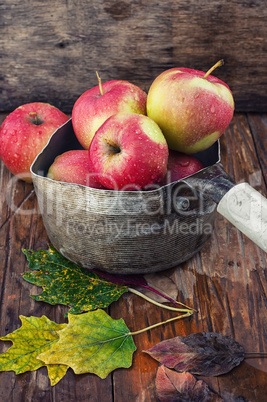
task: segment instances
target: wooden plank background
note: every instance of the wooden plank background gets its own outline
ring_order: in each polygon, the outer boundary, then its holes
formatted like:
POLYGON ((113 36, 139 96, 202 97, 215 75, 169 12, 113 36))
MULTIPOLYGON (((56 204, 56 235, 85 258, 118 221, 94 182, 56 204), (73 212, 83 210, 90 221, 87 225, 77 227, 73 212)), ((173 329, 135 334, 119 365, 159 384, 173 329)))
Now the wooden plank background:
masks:
MULTIPOLYGON (((214 231, 211 238, 200 252, 188 261, 165 273, 174 280, 178 288, 178 300, 195 308, 198 312, 188 319, 171 323, 134 337, 134 341, 137 347, 131 368, 114 370, 104 381, 92 374, 75 375, 71 369, 55 387, 51 387, 44 367, 35 372, 29 372, 19 375, 9 372, 0 372, 0 402, 7 402, 100 402, 156 402, 155 379, 158 364, 151 357, 141 352, 162 340, 178 336, 185 336, 198 331, 215 331, 232 337, 243 345, 246 352, 266 352, 267 304, 267 265, 266 254, 217 213, 214 231)), ((46 303, 34 301, 29 295, 41 293, 41 289, 26 282, 22 277, 23 273, 28 270, 26 259, 21 249, 47 249, 49 242, 43 224, 33 186, 16 179, 4 166, 0 160, 0 331, 1 337, 13 331, 21 326, 19 315, 38 316, 46 315, 49 319, 59 323, 66 322, 64 315, 67 310, 63 305, 52 306, 46 303)), ((229 127, 221 138, 221 155, 224 168, 236 182, 246 181, 266 196, 267 180, 266 152, 267 148, 267 114, 236 113, 229 127)), ((222 395, 225 402, 264 402, 266 395, 267 373, 267 359, 258 357, 247 359, 228 374, 213 378, 205 378, 211 387, 222 395)), ((113 319, 123 318, 132 332, 175 316, 175 314, 152 305, 135 295, 127 293, 109 307, 108 311, 113 319)), ((12 345, 7 342, 0 342, 0 354, 12 345)), ((0 115, 0 125, 6 115, 0 115)))
POLYGON ((36 101, 49 102, 66 112, 70 112, 76 99, 87 89, 97 84, 95 70, 99 71, 103 81, 114 79, 126 79, 147 90, 155 77, 164 70, 176 66, 180 66, 206 70, 222 57, 225 61, 225 66, 216 71, 216 75, 230 85, 236 102, 236 111, 267 111, 267 76, 266 72, 267 60, 266 45, 267 9, 265 0, 165 0, 160 2, 156 0, 126 0, 122 1, 106 0, 45 0, 29 0, 25 1, 5 0, 0 3, 0 111, 10 111, 21 104, 36 101))
MULTIPOLYGON (((46 0, 5 0, 0 3, 0 113, 0 125, 8 112, 21 104, 36 101, 48 102, 69 113, 80 94, 97 83, 95 71, 99 71, 103 81, 114 79, 127 79, 147 91, 154 78, 165 69, 180 66, 206 70, 222 57, 226 65, 218 69, 215 74, 228 83, 233 92, 237 110, 245 113, 236 113, 221 142, 222 163, 235 182, 246 181, 266 196, 267 180, 267 115, 250 112, 267 112, 267 62, 266 43, 267 9, 265 0, 123 0, 46 0)), ((134 401, 139 402, 156 401, 155 376, 158 364, 142 351, 162 340, 178 335, 184 336, 197 331, 216 331, 233 337, 244 346, 246 351, 266 352, 267 303, 266 288, 266 254, 217 213, 213 237, 196 256, 167 273, 175 281, 179 290, 178 299, 199 311, 190 319, 173 323, 135 337, 136 348, 132 368, 115 370, 104 381, 94 375, 75 375, 71 369, 56 387, 50 387, 45 368, 16 376, 13 372, 0 372, 0 402, 42 401, 65 402, 96 401, 111 402, 134 401)), ((29 296, 41 291, 22 279, 22 275, 28 268, 21 248, 46 249, 49 243, 38 208, 36 196, 32 185, 16 180, 0 161, 0 335, 5 335, 20 327, 19 315, 46 316, 59 323, 67 320, 63 317, 68 308, 33 301, 29 296)), ((207 382, 228 401, 263 401, 266 396, 267 371, 266 358, 253 358, 245 361, 231 373, 217 378, 206 378, 207 382)), ((170 318, 173 314, 153 306, 134 295, 126 294, 110 307, 108 311, 112 318, 123 318, 130 329, 134 331, 157 322, 170 318)), ((1 353, 11 345, 1 342, 1 353)))

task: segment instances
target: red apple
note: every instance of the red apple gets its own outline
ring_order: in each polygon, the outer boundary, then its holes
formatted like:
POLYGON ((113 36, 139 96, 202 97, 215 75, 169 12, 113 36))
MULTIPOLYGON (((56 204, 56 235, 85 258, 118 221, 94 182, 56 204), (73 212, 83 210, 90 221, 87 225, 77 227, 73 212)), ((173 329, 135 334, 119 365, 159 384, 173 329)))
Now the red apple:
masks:
POLYGON ((132 113, 119 113, 110 117, 97 131, 92 140, 89 150, 89 156, 94 171, 100 175, 99 179, 102 184, 109 189, 130 190, 140 189, 145 186, 154 183, 160 182, 166 173, 168 156, 168 147, 165 139, 158 125, 152 120, 146 116, 132 113))
POLYGON ((210 74, 213 69, 222 64, 222 60, 214 65, 206 74, 201 71, 185 68, 173 68, 163 72, 154 81, 149 90, 147 100, 147 115, 155 121, 160 126, 167 141, 169 148, 189 154, 198 152, 208 148, 218 139, 228 126, 233 116, 234 110, 234 102, 232 94, 227 84, 210 74))
POLYGON ((47 176, 53 180, 71 183, 75 183, 87 186, 94 188, 102 189, 104 188, 97 179, 96 176, 92 171, 92 170, 88 155, 88 150, 72 150, 64 153, 56 157, 53 163, 49 168, 47 176))
POLYGON ((56 129, 65 123, 70 118, 55 107, 47 103, 36 102, 23 105, 19 107, 9 114, 1 125, 0 134, 0 157, 5 165, 13 174, 17 175, 22 179, 26 181, 31 182, 30 166, 36 157, 44 147, 56 129))
POLYGON ((145 92, 133 84, 127 81, 115 80, 106 82, 102 85, 97 86, 88 90, 79 97, 73 106, 72 119, 73 128, 78 140, 85 149, 89 149, 90 144, 93 137, 98 128, 104 123, 104 121, 112 115, 121 112, 131 112, 135 113, 146 114, 146 102, 147 96, 145 92))
POLYGON ((205 167, 198 159, 191 155, 189 155, 176 151, 170 150, 169 153, 167 168, 167 173, 163 180, 161 184, 164 185, 176 181, 193 174, 197 172, 205 167))

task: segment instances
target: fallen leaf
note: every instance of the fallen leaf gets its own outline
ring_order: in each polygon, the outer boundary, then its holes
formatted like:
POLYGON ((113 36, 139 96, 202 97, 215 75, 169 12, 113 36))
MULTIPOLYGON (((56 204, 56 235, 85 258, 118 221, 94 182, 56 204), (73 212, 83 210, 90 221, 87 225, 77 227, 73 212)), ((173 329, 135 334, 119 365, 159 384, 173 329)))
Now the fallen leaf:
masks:
POLYGON ((136 275, 132 274, 132 275, 112 274, 108 272, 101 271, 96 269, 88 269, 90 272, 90 270, 97 273, 98 275, 115 284, 128 285, 143 286, 147 286, 147 283, 145 279, 142 275, 136 275))
POLYGON ((47 250, 43 250, 35 251, 22 249, 29 263, 29 267, 32 271, 25 272, 23 278, 27 281, 43 288, 43 292, 38 295, 31 295, 31 297, 37 301, 42 301, 53 305, 59 304, 71 306, 69 312, 73 314, 78 314, 82 312, 106 307, 114 301, 118 300, 120 296, 128 291, 127 286, 117 285, 110 282, 102 278, 94 272, 90 270, 84 269, 64 257, 52 247, 47 250))
POLYGON ((243 361, 245 354, 243 347, 237 342, 231 338, 218 333, 206 332, 202 333, 194 333, 186 337, 177 337, 160 342, 151 348, 144 351, 162 364, 179 372, 187 371, 193 374, 205 376, 217 376, 228 372, 243 361))
MULTIPOLYGON (((13 332, 0 338, 2 341, 12 341, 13 345, 4 353, 0 355, 0 371, 14 371, 17 375, 29 371, 33 371, 45 365, 44 363, 37 359, 37 355, 42 351, 48 350, 55 341, 56 343, 59 337, 57 332, 61 330, 67 325, 65 324, 57 324, 49 320, 46 316, 38 317, 30 317, 20 316, 22 326, 13 332)), ((63 367, 56 364, 48 367, 49 376, 52 385, 56 384, 65 374, 68 367, 63 367)))
POLYGON ((136 348, 129 330, 122 319, 114 320, 101 309, 79 315, 73 315, 69 314, 69 323, 63 330, 59 332, 59 340, 47 351, 38 355, 38 359, 42 360, 46 364, 61 364, 66 365, 72 368, 76 374, 89 373, 93 373, 97 375, 101 378, 105 378, 112 371, 119 367, 128 368, 132 365, 132 356, 136 348))
POLYGON ((95 269, 91 271, 98 273, 97 274, 100 276, 115 284, 138 286, 143 288, 143 293, 149 295, 150 298, 159 302, 170 302, 176 306, 181 303, 177 303, 176 300, 178 292, 175 283, 170 279, 165 276, 160 274, 146 275, 145 276, 139 275, 127 275, 113 274, 106 272, 100 271, 95 269))
POLYGON ((219 402, 224 400, 220 396, 210 389, 207 383, 201 380, 197 380, 193 375, 187 372, 179 373, 169 369, 163 365, 158 368, 156 379, 156 390, 158 398, 160 402, 219 402))
POLYGON ((152 291, 151 289, 147 288, 143 288, 142 293, 143 293, 148 296, 152 299, 160 303, 167 302, 166 297, 162 296, 165 295, 173 300, 177 300, 178 294, 178 289, 175 283, 170 278, 163 274, 157 273, 155 274, 148 274, 144 276, 148 286, 154 290, 152 291), (154 289, 155 290, 159 292, 160 293, 155 293, 154 289))
POLYGON ((48 371, 48 375, 50 380, 51 386, 53 386, 55 385, 63 378, 67 371, 69 367, 65 365, 51 364, 47 364, 49 365, 46 365, 48 371))

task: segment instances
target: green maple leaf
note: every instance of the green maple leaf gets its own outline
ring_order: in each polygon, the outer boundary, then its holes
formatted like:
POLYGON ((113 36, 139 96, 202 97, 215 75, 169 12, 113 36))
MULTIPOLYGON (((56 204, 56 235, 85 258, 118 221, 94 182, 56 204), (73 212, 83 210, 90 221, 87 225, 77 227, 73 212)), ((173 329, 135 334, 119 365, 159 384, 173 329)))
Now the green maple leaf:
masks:
MULTIPOLYGON (((14 371, 17 375, 29 371, 33 371, 45 365, 43 362, 37 359, 37 355, 49 349, 53 343, 57 342, 59 338, 58 331, 62 330, 68 324, 57 324, 49 320, 46 316, 38 317, 30 317, 20 316, 22 324, 20 328, 9 334, 0 338, 2 341, 12 341, 13 345, 4 353, 0 355, 0 371, 14 371)), ((68 368, 69 367, 56 364, 47 366, 49 377, 50 377, 51 385, 55 385, 65 374, 68 368)))
POLYGON ((89 373, 93 373, 104 379, 112 371, 117 368, 129 368, 132 363, 132 357, 133 353, 136 349, 131 333, 122 319, 114 320, 101 309, 79 315, 73 315, 69 314, 69 323, 63 330, 59 332, 59 340, 52 345, 50 349, 38 355, 38 358, 47 364, 60 364, 68 366, 72 368, 76 374, 89 373))
POLYGON ((53 248, 51 247, 47 250, 41 250, 37 251, 29 250, 22 250, 26 256, 29 263, 29 267, 32 271, 26 272, 22 277, 27 281, 43 288, 43 292, 39 295, 30 296, 37 301, 43 301, 53 305, 60 304, 71 306, 70 313, 75 314, 100 308, 105 308, 114 301, 118 300, 120 296, 128 291, 128 287, 114 284, 100 277, 94 272, 82 268, 64 257, 53 248))

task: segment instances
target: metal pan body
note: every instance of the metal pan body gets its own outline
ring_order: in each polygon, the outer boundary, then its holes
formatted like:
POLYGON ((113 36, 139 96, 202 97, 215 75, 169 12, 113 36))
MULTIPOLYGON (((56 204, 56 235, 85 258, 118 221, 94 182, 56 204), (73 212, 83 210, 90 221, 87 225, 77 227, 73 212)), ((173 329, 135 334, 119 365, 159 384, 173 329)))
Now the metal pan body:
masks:
MULTIPOLYGON (((82 266, 90 268, 96 268, 113 273, 128 274, 151 273, 168 269, 174 267, 190 258, 201 249, 212 234, 216 207, 216 202, 209 197, 200 193, 191 182, 179 181, 148 191, 116 191, 95 189, 80 185, 55 181, 46 177, 49 166, 53 163, 55 157, 68 150, 75 149, 81 149, 73 131, 71 120, 55 132, 47 145, 34 161, 31 170, 34 185, 47 234, 53 246, 67 258, 82 266)), ((217 171, 220 161, 219 142, 216 142, 210 149, 196 155, 207 167, 189 178, 196 180, 206 174, 211 176, 213 170, 217 171)))

